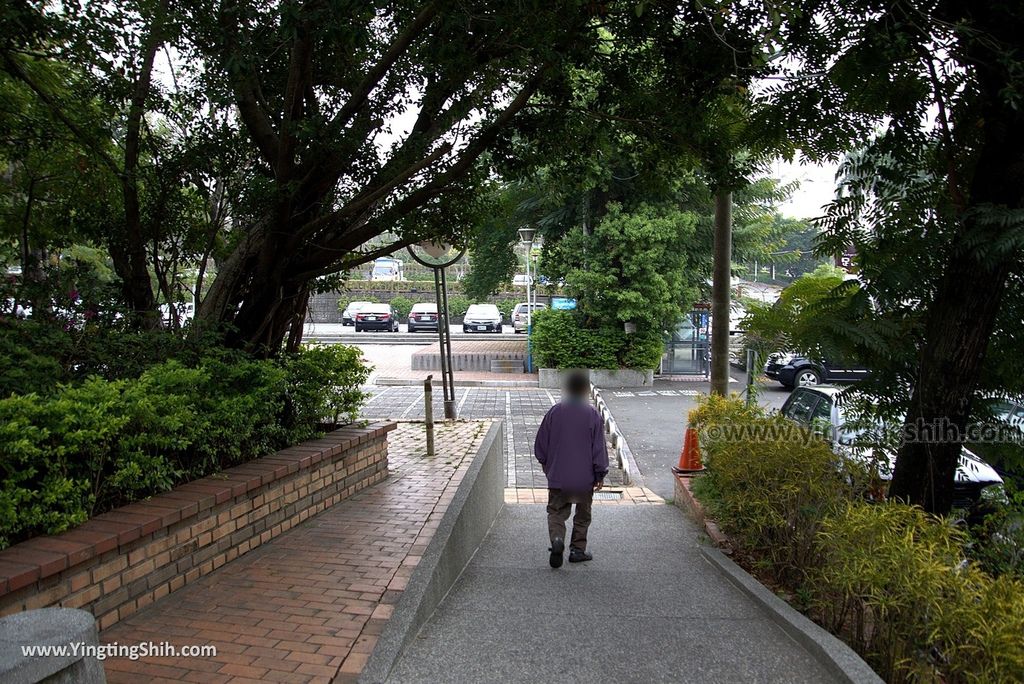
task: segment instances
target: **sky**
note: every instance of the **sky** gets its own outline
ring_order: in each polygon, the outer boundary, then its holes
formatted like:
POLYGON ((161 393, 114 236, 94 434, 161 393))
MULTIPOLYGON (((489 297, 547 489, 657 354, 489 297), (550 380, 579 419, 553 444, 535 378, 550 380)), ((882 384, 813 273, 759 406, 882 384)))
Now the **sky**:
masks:
POLYGON ((813 218, 823 214, 822 207, 833 199, 835 183, 835 176, 838 166, 834 164, 822 166, 779 160, 772 165, 771 174, 785 183, 795 180, 799 181, 800 185, 791 198, 780 206, 780 211, 787 217, 803 219, 813 218))

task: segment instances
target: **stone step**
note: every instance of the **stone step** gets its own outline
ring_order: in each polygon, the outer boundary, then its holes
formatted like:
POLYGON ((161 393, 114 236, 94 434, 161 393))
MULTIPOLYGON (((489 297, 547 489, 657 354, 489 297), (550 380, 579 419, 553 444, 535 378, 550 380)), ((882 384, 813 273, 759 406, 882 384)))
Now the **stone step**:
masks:
POLYGON ((525 368, 523 359, 490 359, 490 372, 495 373, 523 373, 525 368))

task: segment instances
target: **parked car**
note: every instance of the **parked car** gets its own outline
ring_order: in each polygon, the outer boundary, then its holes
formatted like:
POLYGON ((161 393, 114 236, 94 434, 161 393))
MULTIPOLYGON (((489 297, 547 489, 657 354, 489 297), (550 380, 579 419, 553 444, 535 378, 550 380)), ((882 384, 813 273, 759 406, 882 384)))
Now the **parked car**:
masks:
POLYGON ((347 305, 342 314, 342 323, 346 326, 351 326, 355 324, 355 315, 365 307, 372 304, 371 302, 359 301, 351 302, 347 305))
POLYGON ((355 331, 359 332, 372 330, 394 332, 398 332, 399 328, 398 316, 390 304, 368 304, 355 314, 355 331))
POLYGON ((463 320, 463 333, 478 332, 489 332, 502 333, 502 316, 497 306, 493 304, 473 304, 468 309, 463 320))
POLYGON ((531 304, 523 302, 517 304, 514 308, 511 317, 514 330, 515 333, 524 333, 527 331, 528 319, 527 312, 532 311, 533 316, 539 311, 546 309, 547 305, 543 303, 535 303, 531 304))
POLYGON ((525 287, 533 284, 533 278, 524 274, 517 274, 513 276, 512 285, 515 287, 525 287))
POLYGON ((797 386, 815 386, 825 383, 849 383, 864 379, 868 376, 869 370, 860 366, 840 364, 825 360, 819 361, 806 356, 782 352, 770 354, 764 370, 766 376, 777 381, 789 390, 797 386))
MULTIPOLYGON (((871 434, 887 429, 885 425, 879 425, 877 431, 849 422, 842 406, 835 399, 842 390, 836 386, 796 387, 781 409, 782 415, 799 424, 810 427, 817 427, 824 423, 834 450, 838 453, 860 460, 873 463, 877 466, 879 477, 885 481, 891 480, 896 454, 888 445, 882 444, 871 434), (880 463, 874 454, 879 454, 883 457, 880 463)), ((961 450, 954 488, 954 507, 970 509, 980 500, 983 489, 1002 484, 1003 480, 994 468, 965 447, 961 450)))
POLYGON ((439 321, 438 309, 436 303, 418 303, 413 305, 408 317, 407 328, 410 333, 424 330, 437 332, 439 321))

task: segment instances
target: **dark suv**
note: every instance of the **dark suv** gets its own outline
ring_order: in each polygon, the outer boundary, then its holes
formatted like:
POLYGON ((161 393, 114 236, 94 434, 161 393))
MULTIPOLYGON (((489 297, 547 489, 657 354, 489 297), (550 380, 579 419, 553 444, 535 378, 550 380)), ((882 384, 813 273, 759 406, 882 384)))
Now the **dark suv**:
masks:
POLYGON ((789 389, 799 386, 815 386, 825 383, 845 383, 854 382, 866 378, 869 373, 868 369, 859 366, 839 364, 826 361, 818 361, 805 356, 787 353, 778 352, 770 355, 764 369, 766 376, 779 382, 785 387, 789 389))

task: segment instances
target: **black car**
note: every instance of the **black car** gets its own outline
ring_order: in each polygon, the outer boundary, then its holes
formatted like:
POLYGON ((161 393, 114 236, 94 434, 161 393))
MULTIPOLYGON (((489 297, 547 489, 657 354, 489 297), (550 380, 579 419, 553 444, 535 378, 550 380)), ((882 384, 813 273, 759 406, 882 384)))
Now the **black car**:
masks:
POLYGON ((399 318, 390 304, 370 304, 357 311, 355 321, 355 331, 359 332, 372 330, 394 332, 399 332, 399 318))
POLYGON ((433 303, 417 303, 412 308, 408 317, 407 328, 410 333, 426 330, 429 331, 437 332, 438 328, 439 320, 437 305, 433 303))
POLYGON ((775 353, 770 356, 764 368, 764 374, 789 389, 799 386, 815 386, 824 383, 849 383, 864 379, 868 376, 869 370, 860 366, 834 363, 826 360, 819 361, 805 356, 786 353, 775 353))

